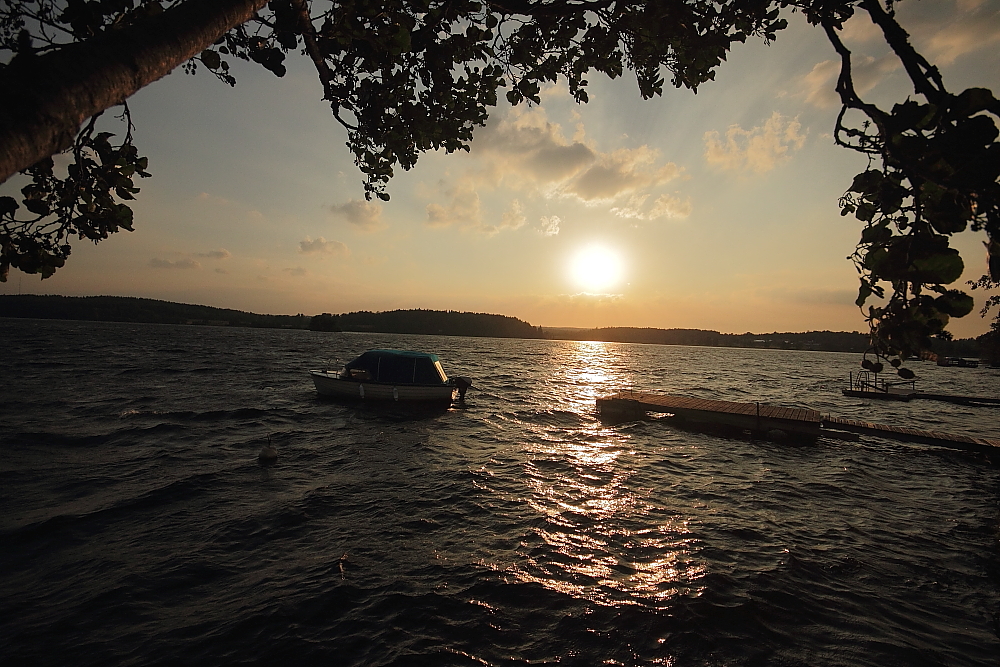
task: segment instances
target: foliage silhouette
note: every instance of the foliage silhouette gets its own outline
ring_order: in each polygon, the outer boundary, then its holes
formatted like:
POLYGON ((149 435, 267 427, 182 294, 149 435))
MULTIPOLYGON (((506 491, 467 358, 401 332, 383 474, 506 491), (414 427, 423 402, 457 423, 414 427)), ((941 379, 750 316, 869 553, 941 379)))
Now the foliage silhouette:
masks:
POLYGON ((133 224, 127 201, 137 193, 133 178, 148 176, 147 163, 132 143, 127 105, 122 116, 128 130, 119 144, 104 132, 94 134, 94 118, 179 65, 192 73, 202 68, 233 86, 230 59, 252 61, 282 77, 287 54, 298 51, 313 63, 334 119, 347 129, 348 145, 364 178, 366 198, 390 199, 386 187, 396 168, 411 169, 422 152, 469 150, 474 127, 483 125, 502 87, 510 104, 539 103, 540 85, 564 79, 575 101, 587 102, 588 75, 593 71, 613 78, 632 71, 643 99, 662 94, 665 83, 694 90, 711 79, 733 45, 754 37, 769 42, 787 25, 781 11, 799 11, 824 31, 842 61, 836 88, 843 105, 833 133, 837 144, 869 155, 870 167, 856 177, 840 201, 842 215, 853 215, 865 226, 853 259, 860 275, 859 308, 875 296, 886 300, 867 309, 875 354, 900 360, 930 348, 932 338, 948 338, 947 323, 972 311, 972 297, 950 286, 963 273, 964 261, 949 244, 950 236, 968 229, 987 232, 988 270, 978 286, 992 289, 1000 283, 1000 151, 996 121, 1000 105, 989 90, 978 88, 950 94, 937 69, 915 50, 896 18, 892 0, 668 0, 167 0, 37 0, 0 6, 0 51, 7 56, 0 70, 0 179, 19 171, 32 179, 20 198, 0 197, 0 280, 11 266, 47 277, 67 261, 72 236, 96 242, 133 224), (860 11, 868 14, 902 64, 920 101, 907 99, 886 110, 862 99, 853 83, 852 56, 840 37, 844 22, 860 11), (68 149, 71 163, 65 177, 56 176, 50 155, 68 149))

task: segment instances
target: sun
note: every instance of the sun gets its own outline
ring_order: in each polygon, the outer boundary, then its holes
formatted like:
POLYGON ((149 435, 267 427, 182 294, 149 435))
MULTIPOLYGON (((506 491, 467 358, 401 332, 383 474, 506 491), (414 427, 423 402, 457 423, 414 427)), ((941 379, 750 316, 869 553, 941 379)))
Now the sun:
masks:
POLYGON ((614 251, 604 246, 598 245, 591 245, 579 251, 572 259, 570 266, 571 278, 578 287, 590 292, 603 292, 616 286, 621 282, 623 275, 623 264, 619 255, 614 251))

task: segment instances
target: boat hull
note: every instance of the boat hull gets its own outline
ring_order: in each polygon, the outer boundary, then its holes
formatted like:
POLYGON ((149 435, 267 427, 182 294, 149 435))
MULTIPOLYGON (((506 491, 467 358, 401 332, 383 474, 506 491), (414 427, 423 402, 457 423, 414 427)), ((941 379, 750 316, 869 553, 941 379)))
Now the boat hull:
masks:
POLYGON ((379 401, 417 403, 442 403, 446 404, 451 403, 455 389, 449 385, 401 385, 344 379, 332 373, 321 371, 309 371, 317 391, 322 396, 347 400, 379 401))

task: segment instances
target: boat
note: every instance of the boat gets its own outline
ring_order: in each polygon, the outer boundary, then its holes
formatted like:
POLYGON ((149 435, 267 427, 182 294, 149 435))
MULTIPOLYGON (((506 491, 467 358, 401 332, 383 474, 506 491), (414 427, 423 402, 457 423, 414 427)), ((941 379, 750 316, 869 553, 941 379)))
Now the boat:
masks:
POLYGON ((960 357, 956 357, 938 356, 937 361, 937 366, 956 367, 960 367, 977 368, 979 365, 979 359, 967 359, 960 357))
POLYGON ((443 369, 438 355, 421 352, 386 349, 376 349, 367 351, 343 367, 340 371, 309 370, 317 391, 322 396, 343 399, 421 403, 441 403, 450 404, 457 390, 460 400, 472 385, 471 380, 466 377, 449 378, 443 369))

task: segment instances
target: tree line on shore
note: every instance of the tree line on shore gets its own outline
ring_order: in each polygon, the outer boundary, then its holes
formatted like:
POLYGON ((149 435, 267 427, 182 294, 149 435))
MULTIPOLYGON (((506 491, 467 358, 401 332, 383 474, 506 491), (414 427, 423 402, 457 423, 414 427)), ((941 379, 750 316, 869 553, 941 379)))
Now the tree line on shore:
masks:
MULTIPOLYGON (((868 333, 823 331, 727 334, 712 330, 621 327, 592 328, 543 328, 510 316, 481 313, 417 309, 376 312, 360 311, 342 314, 299 315, 272 315, 135 297, 96 296, 74 297, 51 295, 0 295, 0 317, 273 328, 308 329, 319 332, 357 332, 593 341, 721 347, 810 350, 862 353, 870 346, 868 333)), ((987 333, 977 339, 936 340, 936 353, 947 356, 994 357, 997 345, 987 333)))

